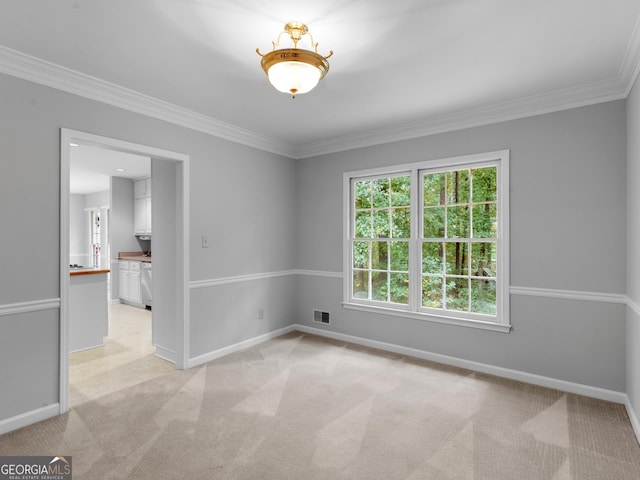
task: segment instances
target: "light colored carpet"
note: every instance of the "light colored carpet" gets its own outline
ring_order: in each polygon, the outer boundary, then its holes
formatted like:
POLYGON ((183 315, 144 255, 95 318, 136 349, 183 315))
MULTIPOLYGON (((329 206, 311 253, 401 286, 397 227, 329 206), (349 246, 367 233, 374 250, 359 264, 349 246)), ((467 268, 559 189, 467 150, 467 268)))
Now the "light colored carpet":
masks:
POLYGON ((66 414, 0 437, 0 455, 72 455, 75 479, 287 479, 526 480, 530 479, 575 480, 607 479, 636 480, 640 479, 640 449, 623 406, 308 335, 295 332, 188 371, 173 371, 80 403, 66 414))

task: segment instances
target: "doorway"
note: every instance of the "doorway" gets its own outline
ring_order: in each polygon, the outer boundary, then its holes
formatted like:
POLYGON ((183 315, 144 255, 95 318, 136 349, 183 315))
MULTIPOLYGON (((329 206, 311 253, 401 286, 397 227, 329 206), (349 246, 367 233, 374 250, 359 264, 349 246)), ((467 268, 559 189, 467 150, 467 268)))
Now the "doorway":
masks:
MULTIPOLYGON (((86 401, 94 400, 125 388, 151 380, 175 370, 175 365, 156 356, 152 341, 151 310, 122 303, 112 303, 107 306, 108 312, 108 335, 102 339, 104 343, 100 346, 76 351, 69 353, 69 407, 75 407, 86 401)), ((70 328, 74 326, 72 321, 70 328)))
POLYGON ((156 347, 156 355, 174 363, 179 370, 186 367, 188 357, 188 244, 187 240, 188 224, 188 199, 189 157, 183 154, 68 129, 61 129, 61 162, 60 289, 61 308, 60 331, 60 414, 69 410, 69 291, 70 285, 68 268, 70 256, 69 243, 70 163, 72 145, 80 145, 151 158, 151 174, 157 181, 158 187, 153 189, 152 216, 154 220, 154 242, 153 255, 154 271, 161 270, 162 276, 154 274, 154 295, 163 300, 153 304, 153 342, 156 347))

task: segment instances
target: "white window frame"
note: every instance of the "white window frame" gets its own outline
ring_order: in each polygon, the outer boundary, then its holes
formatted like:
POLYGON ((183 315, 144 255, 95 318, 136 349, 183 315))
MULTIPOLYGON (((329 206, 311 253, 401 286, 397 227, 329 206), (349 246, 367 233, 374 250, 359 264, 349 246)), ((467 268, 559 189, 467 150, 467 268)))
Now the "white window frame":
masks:
POLYGON ((497 151, 357 171, 345 172, 343 176, 343 308, 403 317, 432 322, 463 326, 507 333, 511 330, 509 314, 509 150, 497 151), (496 316, 475 313, 433 309, 422 307, 420 288, 415 285, 421 285, 422 201, 421 174, 497 165, 497 179, 498 191, 497 204, 498 212, 497 255, 496 316), (409 305, 399 305, 362 299, 352 298, 353 276, 352 267, 353 263, 352 254, 354 203, 352 184, 356 181, 388 176, 407 175, 411 176, 411 238, 409 242, 410 282, 409 305))

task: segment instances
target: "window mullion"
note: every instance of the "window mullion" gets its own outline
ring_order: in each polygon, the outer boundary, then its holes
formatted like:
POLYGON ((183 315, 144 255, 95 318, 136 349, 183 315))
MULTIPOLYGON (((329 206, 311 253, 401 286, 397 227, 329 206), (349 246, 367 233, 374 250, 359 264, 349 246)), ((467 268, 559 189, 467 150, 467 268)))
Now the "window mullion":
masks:
POLYGON ((444 172, 444 199, 440 206, 444 209, 443 222, 443 235, 442 242, 443 248, 441 285, 442 291, 442 308, 446 310, 448 297, 447 296, 447 287, 446 289, 447 281, 446 258, 448 231, 448 212, 449 214, 448 195, 449 195, 447 181, 447 171, 444 172))
POLYGON ((411 171, 411 203, 410 207, 411 229, 411 235, 409 253, 409 273, 410 283, 409 298, 410 310, 415 312, 419 311, 422 295, 421 242, 421 234, 423 230, 423 221, 424 215, 422 209, 423 198, 422 191, 422 184, 419 170, 415 169, 411 171))
POLYGON ((472 278, 473 273, 472 268, 472 240, 474 237, 474 201, 473 203, 474 195, 474 188, 473 169, 468 169, 469 185, 469 196, 468 200, 469 216, 469 227, 467 243, 466 245, 467 249, 467 271, 468 277, 467 281, 468 297, 468 311, 472 313, 472 300, 473 294, 472 287, 473 283, 472 278))

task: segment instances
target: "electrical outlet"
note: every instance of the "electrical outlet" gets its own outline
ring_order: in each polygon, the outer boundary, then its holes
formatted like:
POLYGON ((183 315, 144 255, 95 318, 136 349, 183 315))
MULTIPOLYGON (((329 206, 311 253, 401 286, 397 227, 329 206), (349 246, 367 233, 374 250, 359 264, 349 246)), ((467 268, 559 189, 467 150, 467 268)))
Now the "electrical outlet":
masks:
POLYGON ((209 248, 209 244, 208 237, 204 235, 202 237, 202 248, 209 248))
POLYGON ((260 308, 259 310, 258 308, 258 318, 259 320, 263 320, 265 317, 264 313, 264 309, 260 308))

